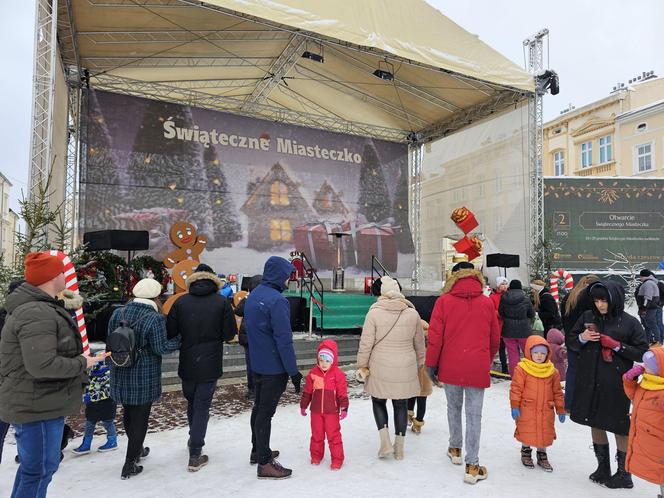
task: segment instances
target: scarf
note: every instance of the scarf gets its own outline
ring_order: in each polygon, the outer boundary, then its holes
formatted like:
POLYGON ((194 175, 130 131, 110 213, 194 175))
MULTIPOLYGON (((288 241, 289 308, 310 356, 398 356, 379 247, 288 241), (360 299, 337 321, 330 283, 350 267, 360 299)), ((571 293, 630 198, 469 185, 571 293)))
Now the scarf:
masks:
POLYGON ((156 304, 152 299, 140 298, 134 298, 133 301, 134 302, 151 306, 154 310, 158 312, 158 309, 156 304))
POLYGON ((657 376, 652 374, 644 373, 641 381, 639 385, 644 389, 650 391, 655 391, 664 390, 664 377, 657 376))
POLYGON ((537 363, 533 361, 526 358, 524 358, 519 362, 519 366, 528 374, 538 378, 547 378, 553 375, 555 371, 555 367, 552 362, 548 360, 543 363, 537 363))

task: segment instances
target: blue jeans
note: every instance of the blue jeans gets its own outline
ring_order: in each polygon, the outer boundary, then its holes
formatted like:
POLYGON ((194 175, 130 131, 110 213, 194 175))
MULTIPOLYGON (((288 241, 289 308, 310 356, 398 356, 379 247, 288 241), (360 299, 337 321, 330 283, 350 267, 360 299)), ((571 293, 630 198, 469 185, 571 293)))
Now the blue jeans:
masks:
POLYGON ((656 317, 658 311, 661 313, 660 307, 656 309, 647 309, 644 313, 640 315, 642 324, 645 330, 648 339, 650 343, 661 343, 662 339, 660 335, 660 327, 658 326, 656 317))
MULTIPOLYGON (((107 437, 116 437, 117 433, 115 425, 114 420, 106 420, 102 422, 102 423, 107 433, 107 437)), ((85 425, 84 437, 93 437, 95 428, 97 423, 86 420, 85 425)))
MULTIPOLYGON (((663 308, 659 306, 656 310, 656 319, 660 334, 660 341, 664 339, 664 331, 663 312, 663 308)), ((660 301, 664 300, 664 296, 660 296, 660 301)))
POLYGON ((20 459, 20 464, 17 471, 11 498, 45 498, 48 486, 51 481, 53 475, 59 468, 62 437, 64 428, 64 416, 54 419, 23 424, 14 424, 18 452, 20 459))
POLYGON ((182 379, 182 388, 183 394, 188 401, 187 414, 189 429, 190 442, 189 447, 190 457, 201 456, 202 449, 205 444, 205 439, 209 418, 209 412, 216 387, 218 381, 204 382, 198 383, 182 379))

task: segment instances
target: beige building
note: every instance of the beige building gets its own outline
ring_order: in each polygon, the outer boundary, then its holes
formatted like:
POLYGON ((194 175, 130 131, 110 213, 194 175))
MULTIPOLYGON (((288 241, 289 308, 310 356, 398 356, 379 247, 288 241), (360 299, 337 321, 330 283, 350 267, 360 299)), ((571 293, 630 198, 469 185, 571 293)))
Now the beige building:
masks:
POLYGON ((603 99, 569 111, 544 125, 543 134, 544 149, 543 170, 545 176, 583 176, 664 177, 664 78, 652 78, 640 83, 633 83, 629 86, 622 86, 603 99))
POLYGON ((0 172, 0 253, 5 264, 13 262, 15 255, 15 232, 17 227, 18 217, 15 212, 9 208, 10 194, 12 183, 0 172))

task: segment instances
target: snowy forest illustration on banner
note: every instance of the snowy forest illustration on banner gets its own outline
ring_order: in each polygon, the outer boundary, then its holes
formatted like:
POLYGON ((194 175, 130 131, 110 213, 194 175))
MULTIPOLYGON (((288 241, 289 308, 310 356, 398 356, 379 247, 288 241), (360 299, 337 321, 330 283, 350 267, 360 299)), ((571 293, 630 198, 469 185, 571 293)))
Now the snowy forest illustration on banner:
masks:
POLYGON ((287 256, 293 250, 304 252, 321 272, 331 270, 337 258, 330 231, 350 232, 352 236, 343 238, 343 263, 350 275, 364 275, 371 267, 371 255, 376 255, 391 272, 409 277, 413 268, 413 246, 408 221, 408 174, 406 145, 261 120, 203 109, 88 89, 83 117, 81 172, 80 228, 82 232, 110 229, 149 230, 151 255, 160 260, 169 249, 168 229, 176 220, 190 220, 209 241, 203 260, 219 272, 260 273, 268 254, 287 256))

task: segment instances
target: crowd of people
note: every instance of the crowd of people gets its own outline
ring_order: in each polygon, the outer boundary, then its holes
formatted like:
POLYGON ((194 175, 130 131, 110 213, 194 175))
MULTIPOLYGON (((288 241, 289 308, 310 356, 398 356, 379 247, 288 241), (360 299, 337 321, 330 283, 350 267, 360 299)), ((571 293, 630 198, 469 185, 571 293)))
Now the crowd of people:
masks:
MULTIPOLYGON (((500 362, 512 381, 506 406, 515 423, 514 437, 520 444, 521 464, 527 468, 554 471, 546 452, 556 439, 555 423, 568 419, 589 428, 598 467, 588 478, 608 488, 633 488, 632 474, 664 487, 664 362, 661 285, 647 269, 635 294, 641 321, 625 311, 625 288, 592 275, 583 276, 559 306, 543 281, 529 282, 530 297, 520 281, 498 277, 488 297, 484 275, 469 263, 456 264, 435 304, 429 323, 424 322, 395 279, 384 275, 371 288, 377 299, 367 313, 359 343, 356 376, 370 398, 378 435, 378 458, 405 459, 407 427, 417 435, 423 430, 427 399, 434 384, 445 391, 449 432, 447 456, 453 465, 463 465, 463 481, 472 485, 488 478, 489 471, 479 460, 484 393, 490 387, 493 358, 501 351, 500 362), (612 473, 609 433, 615 436, 617 469, 612 473)), ((106 351, 85 355, 72 309, 79 306, 72 295, 63 296, 65 285, 62 261, 47 253, 30 253, 25 259, 25 280, 13 284, 3 309, 0 347, 0 439, 14 426, 19 462, 11 498, 44 497, 61 460, 66 416, 77 415, 84 402, 86 422, 82 443, 72 451, 79 455, 90 453, 96 424, 102 422, 107 436, 98 452, 117 450, 116 410, 119 404, 128 447, 120 474, 122 480, 138 476, 151 449, 145 445, 152 405, 161 397, 162 355, 179 350, 178 372, 187 404, 189 471, 196 472, 210 462, 204 450, 210 409, 223 368, 223 345, 237 335, 236 316, 243 317, 238 341, 245 349, 248 377, 248 398, 252 399, 250 463, 259 479, 284 479, 294 472, 278 463, 279 452, 270 446, 272 418, 289 381, 300 394, 300 415, 311 418, 310 464, 321 465, 327 440, 333 470, 341 469, 345 461, 341 426, 350 409, 346 376, 340 368, 336 342, 326 338, 317 347, 316 364, 304 379, 297 366, 288 300, 282 294, 295 267, 276 255, 267 260, 260 282, 234 301, 222 292, 224 284, 210 267, 201 263, 187 281, 188 292, 164 315, 161 308, 162 285, 149 277, 136 283, 132 301, 112 312, 106 351)))

